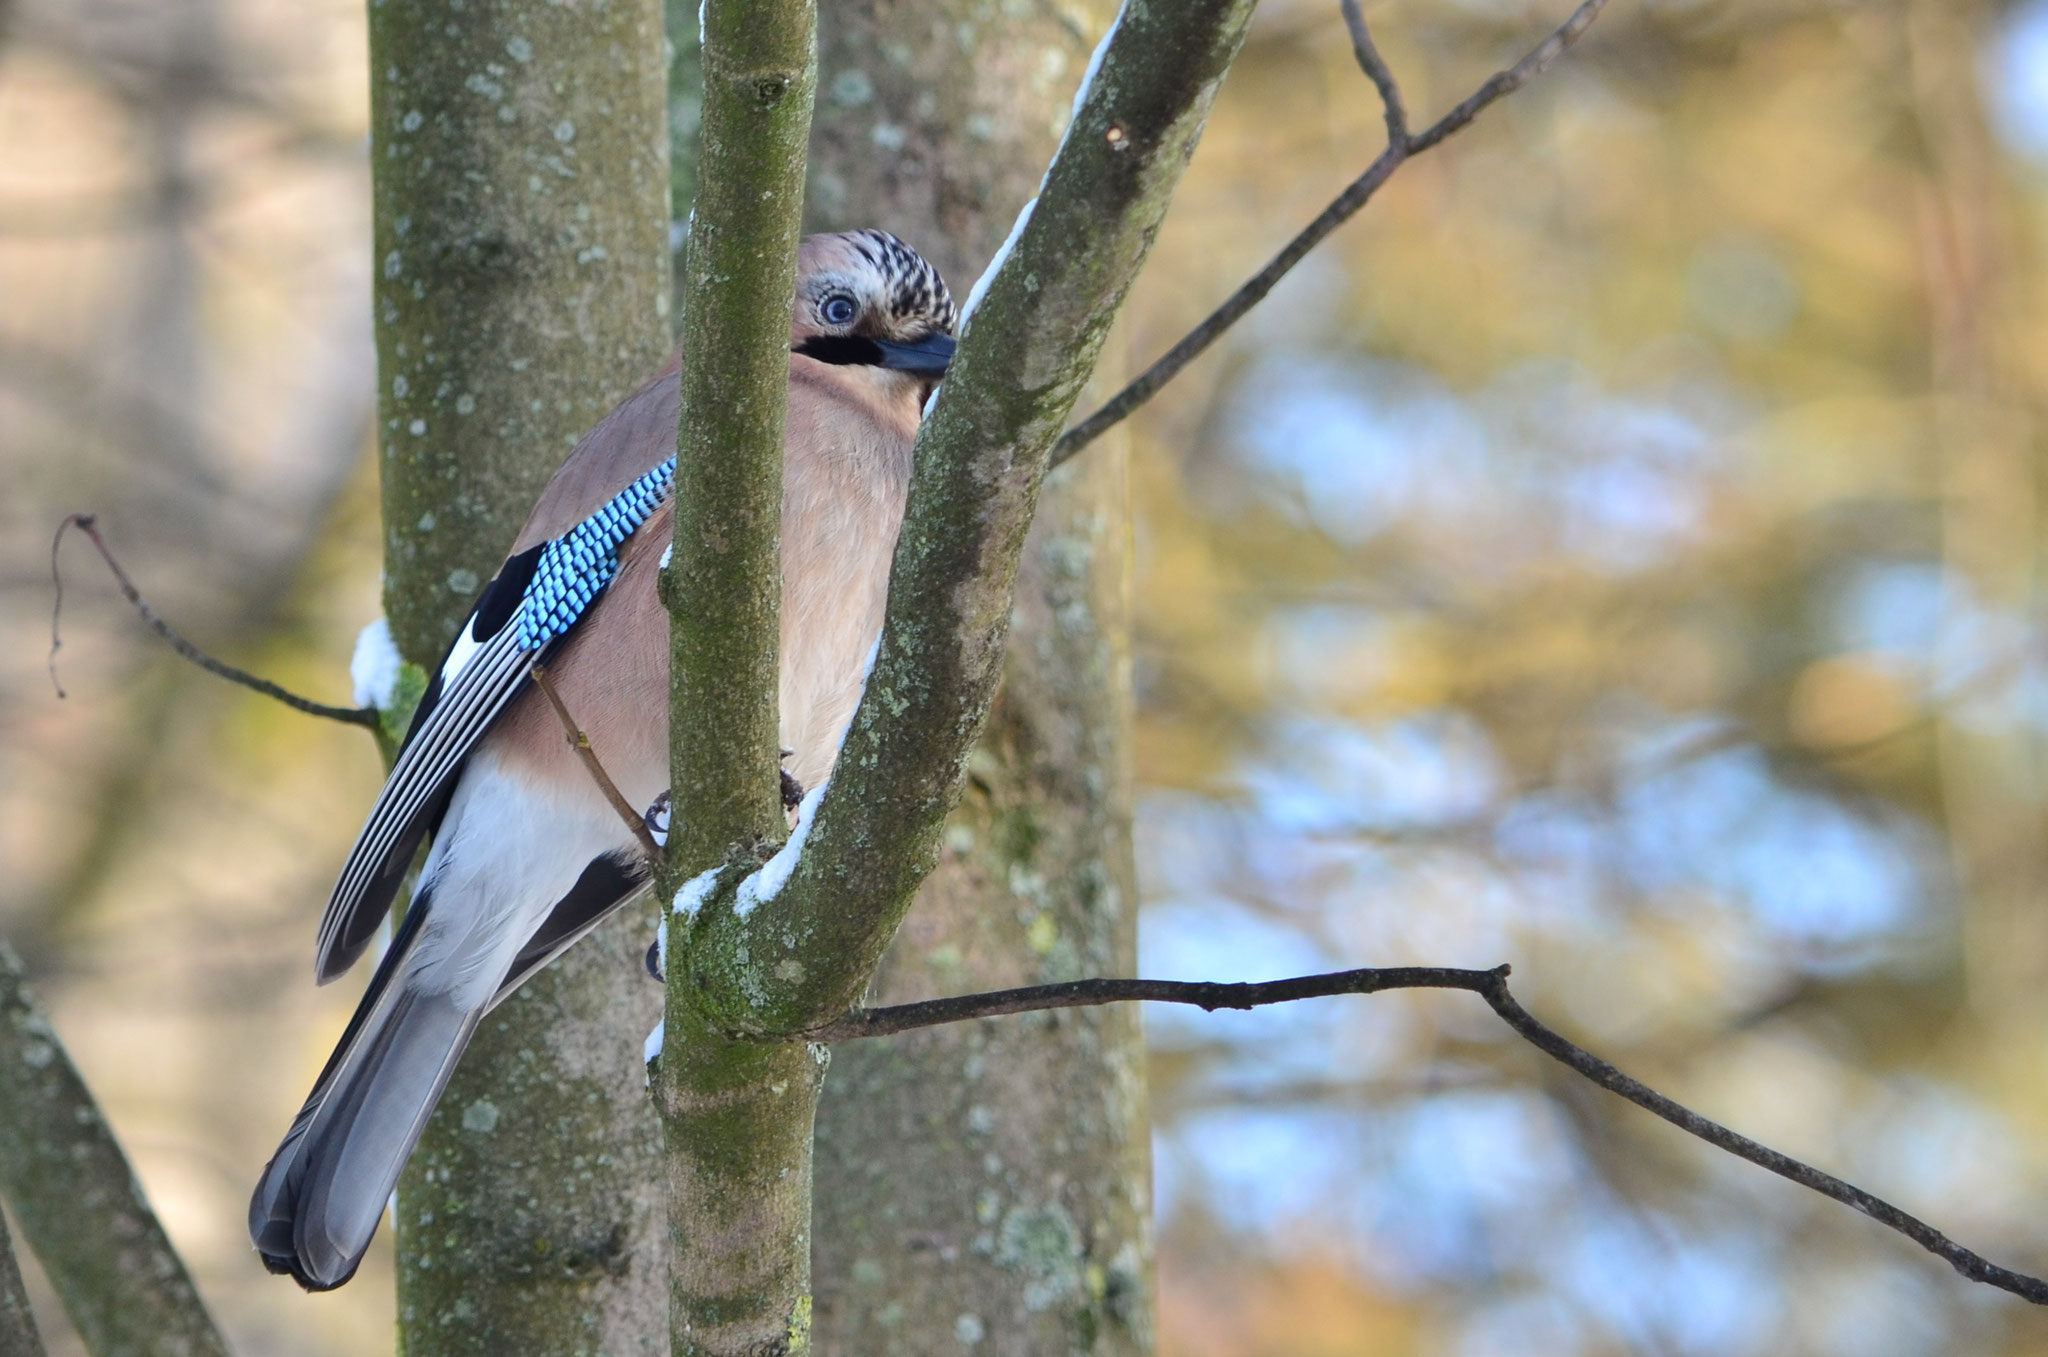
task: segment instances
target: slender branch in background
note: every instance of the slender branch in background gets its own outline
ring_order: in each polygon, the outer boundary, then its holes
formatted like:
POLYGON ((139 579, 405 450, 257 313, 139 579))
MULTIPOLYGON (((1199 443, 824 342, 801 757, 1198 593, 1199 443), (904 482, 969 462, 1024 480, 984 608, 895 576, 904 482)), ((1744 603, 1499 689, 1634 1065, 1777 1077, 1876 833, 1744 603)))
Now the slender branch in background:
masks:
POLYGON ((551 706, 564 729, 569 744, 575 751, 606 800, 627 824, 650 864, 657 860, 660 850, 641 814, 637 813, 608 774, 586 734, 577 724, 541 665, 535 664, 530 667, 531 675, 551 706))
POLYGON ((89 1351, 98 1357, 146 1353, 180 1357, 227 1357, 228 1350, 93 1098, 25 984, 21 963, 5 940, 0 938, 0 1189, 89 1351))
POLYGON ((31 1312, 26 1291, 17 1265, 4 1215, 0 1215, 0 1352, 27 1357, 45 1357, 46 1349, 42 1343, 31 1312))
POLYGON ((1361 209, 1406 160, 1433 147, 1464 128, 1489 105, 1528 84, 1577 40, 1603 10, 1608 0, 1584 0, 1566 22, 1513 66, 1495 73, 1460 104, 1418 135, 1406 134, 1406 114, 1396 81, 1375 47, 1354 0, 1345 0, 1345 16, 1358 60, 1379 91, 1385 110, 1390 142, 1380 155, 1271 261, 1161 357, 1097 411, 1065 433, 1054 447, 1050 464, 1058 466, 1135 411, 1264 298, 1299 261, 1361 209))
POLYGON ((1340 0, 1340 9, 1352 42, 1354 55, 1361 69, 1373 83, 1382 102, 1387 130, 1387 147, 1404 155, 1410 149, 1405 106, 1396 77, 1377 49, 1364 17, 1361 0, 1340 0))
POLYGON ((66 532, 74 527, 90 540, 114 576, 123 595, 132 604, 148 626, 173 647, 179 655, 208 672, 269 697, 306 714, 378 730, 381 716, 375 708, 352 708, 327 705, 296 695, 276 684, 211 657, 180 636, 141 595, 100 534, 94 514, 75 513, 62 520, 51 543, 51 568, 55 597, 53 605, 48 669, 59 698, 66 696, 57 675, 57 654, 62 644, 60 631, 63 585, 57 557, 66 532))
POLYGON ((2048 1281, 1995 1265, 1909 1213, 1833 1175, 1756 1142, 1679 1104, 1557 1033, 1525 1010, 1508 990, 1508 965, 1488 970, 1421 967, 1359 969, 1250 984, 1129 979, 1093 979, 955 997, 856 1012, 802 1035, 824 1043, 879 1036, 983 1017, 1134 1001, 1177 1003, 1204 1008, 1241 1010, 1310 998, 1419 989, 1460 990, 1480 995, 1507 1025, 1530 1044, 1591 1081, 1711 1145, 1859 1211, 1945 1260, 1963 1277, 2001 1289, 2037 1305, 2048 1305, 2048 1281))

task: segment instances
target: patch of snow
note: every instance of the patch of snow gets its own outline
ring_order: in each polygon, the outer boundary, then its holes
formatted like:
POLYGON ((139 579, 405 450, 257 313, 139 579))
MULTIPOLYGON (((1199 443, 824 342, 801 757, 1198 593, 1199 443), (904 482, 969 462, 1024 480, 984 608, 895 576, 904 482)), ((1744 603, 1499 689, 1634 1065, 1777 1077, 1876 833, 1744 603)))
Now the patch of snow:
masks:
POLYGON ((388 619, 381 616, 362 629, 357 639, 349 668, 355 705, 385 710, 394 699, 401 672, 402 659, 391 638, 388 619))
POLYGON ((714 888, 722 866, 714 866, 688 881, 677 891, 672 902, 672 912, 690 920, 694 919, 714 888))
POLYGON ((673 552, 673 539, 665 547, 659 562, 659 568, 666 569, 671 563, 673 552))
POLYGON ((970 291, 960 313, 959 329, 964 337, 968 322, 998 272, 1007 261, 1033 214, 1038 199, 1035 195, 1020 211, 1006 239, 970 291))
POLYGON ((643 1065, 652 1063, 662 1052, 665 1034, 665 1019, 652 1029, 643 1043, 643 1065))
POLYGON ((667 968, 666 950, 668 938, 668 922, 666 916, 659 921, 656 942, 657 968, 665 977, 667 968))
POLYGON ((742 881, 736 894, 735 915, 742 918, 748 917, 758 904, 775 899, 786 885, 796 869, 818 808, 829 782, 829 778, 806 792, 799 807, 797 821, 788 840, 767 863, 742 881))
POLYGON ((1094 80, 1099 72, 1111 43, 1117 34, 1128 7, 1128 3, 1120 6, 1116 16, 1093 52, 1075 94, 1070 115, 1069 130, 1078 118, 1094 80))
MULTIPOLYGON (((1015 247, 1032 215, 1038 200, 1035 195, 1020 211, 1006 240, 970 291, 960 313, 959 328, 963 336, 969 319, 979 304, 992 281, 1015 247)), ((1056 163, 1077 120, 1125 15, 1127 5, 1120 7, 1114 20, 1094 50, 1074 96, 1067 130, 1052 160, 1056 163)), ((1050 163, 1039 187, 1042 194, 1050 169, 1050 163)), ((930 402, 928 398, 925 414, 930 414, 930 402)))

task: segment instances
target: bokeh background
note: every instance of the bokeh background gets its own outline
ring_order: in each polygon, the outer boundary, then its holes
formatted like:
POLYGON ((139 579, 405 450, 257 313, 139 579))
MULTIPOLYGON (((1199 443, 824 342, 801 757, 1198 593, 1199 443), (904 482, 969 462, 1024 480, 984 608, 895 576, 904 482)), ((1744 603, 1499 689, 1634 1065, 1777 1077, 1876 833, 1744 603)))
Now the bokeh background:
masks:
MULTIPOLYGON (((2011 1265, 2048 1271, 2048 655, 2041 642, 2048 347, 2048 0, 1621 0, 1557 70, 1418 162, 1136 422, 1143 970, 1165 978, 1254 979, 1354 964, 1514 964, 1524 1002, 1634 1073, 1736 1127, 1846 1175, 2011 1265)), ((391 1347, 388 1255, 343 1293, 311 1299, 260 1274, 241 1233, 247 1184, 344 1021, 351 994, 309 985, 311 922, 379 774, 362 732, 303 718, 182 666, 144 636, 82 543, 68 547, 61 702, 47 673, 50 533, 66 511, 93 508, 149 595, 201 644, 306 692, 346 701, 348 651, 377 606, 363 29, 354 0, 17 0, 0 36, 0 916, 210 1300, 244 1353, 375 1354, 391 1347)), ((2048 1316, 1973 1285, 1859 1217, 1679 1137, 1512 1041, 1469 996, 1390 996, 1239 1015, 1151 1012, 1165 1354, 1177 1357, 1847 1354, 1887 1357, 2048 1353, 2048 1316)), ((1131 356, 1148 360, 1247 275, 1379 149, 1379 111, 1324 0, 1268 0, 1124 326, 1131 356)), ((1382 0, 1367 10, 1422 122, 1563 18, 1565 0, 1382 0)))

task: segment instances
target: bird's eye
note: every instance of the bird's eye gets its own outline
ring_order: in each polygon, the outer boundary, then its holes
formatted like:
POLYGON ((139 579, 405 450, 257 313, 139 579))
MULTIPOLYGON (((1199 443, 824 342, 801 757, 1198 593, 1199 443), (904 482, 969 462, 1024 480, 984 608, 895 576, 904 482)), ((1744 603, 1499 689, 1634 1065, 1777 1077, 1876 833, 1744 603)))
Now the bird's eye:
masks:
POLYGON ((857 308, 853 300, 844 294, 835 293, 825 298, 820 307, 821 318, 827 323, 833 325, 843 325, 851 323, 857 315, 857 308))

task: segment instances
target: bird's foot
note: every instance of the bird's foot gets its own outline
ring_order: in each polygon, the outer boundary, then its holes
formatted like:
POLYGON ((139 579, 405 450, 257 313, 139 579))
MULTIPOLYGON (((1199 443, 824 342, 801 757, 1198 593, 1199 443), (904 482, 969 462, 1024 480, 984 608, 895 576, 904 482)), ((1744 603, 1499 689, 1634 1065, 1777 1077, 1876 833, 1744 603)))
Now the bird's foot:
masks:
MULTIPOLYGON (((780 791, 783 807, 786 812, 795 810, 801 803, 807 789, 786 770, 780 770, 780 791)), ((781 758, 785 760, 793 755, 794 751, 783 747, 780 751, 781 758)))
POLYGON ((642 816, 645 825, 657 845, 665 847, 671 823, 671 810, 670 791, 663 790, 642 816))

